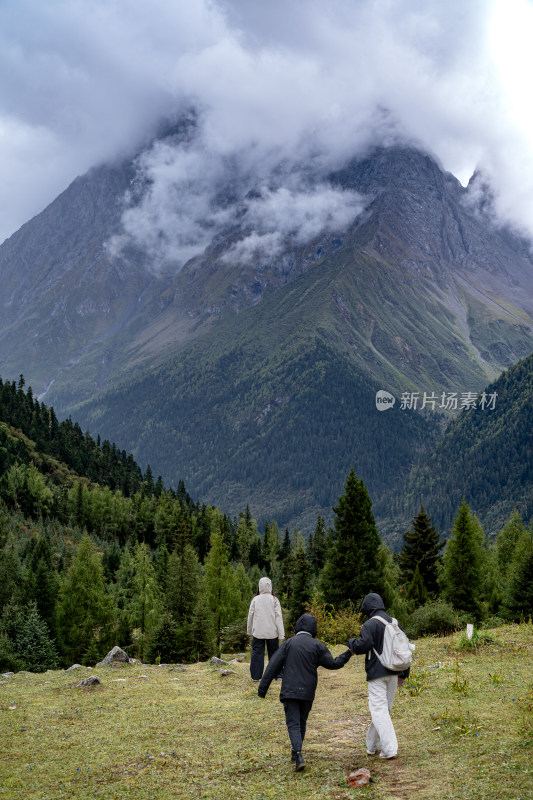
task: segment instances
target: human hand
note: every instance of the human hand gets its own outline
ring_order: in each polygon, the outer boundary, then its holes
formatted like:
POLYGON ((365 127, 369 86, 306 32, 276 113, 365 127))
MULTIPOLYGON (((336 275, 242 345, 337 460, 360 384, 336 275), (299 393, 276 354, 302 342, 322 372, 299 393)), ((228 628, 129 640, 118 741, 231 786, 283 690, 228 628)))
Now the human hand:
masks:
POLYGON ((398 680, 398 686, 401 687, 405 682, 405 678, 399 677, 398 680))

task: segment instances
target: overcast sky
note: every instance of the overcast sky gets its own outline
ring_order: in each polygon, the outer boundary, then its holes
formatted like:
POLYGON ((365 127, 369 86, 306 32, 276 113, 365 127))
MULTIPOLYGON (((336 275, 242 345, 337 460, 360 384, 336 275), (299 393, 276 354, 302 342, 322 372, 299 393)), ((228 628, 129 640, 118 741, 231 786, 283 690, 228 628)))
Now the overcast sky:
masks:
MULTIPOLYGON (((146 154, 143 169, 161 182, 159 198, 145 216, 161 214, 173 186, 194 176, 196 219, 209 209, 210 177, 221 178, 221 164, 237 155, 244 173, 309 159, 319 169, 337 165, 372 142, 411 141, 430 151, 465 184, 476 167, 482 167, 493 184, 500 214, 533 234, 533 114, 531 84, 533 73, 533 0, 343 0, 105 0, 0 0, 0 242, 42 209, 77 176, 92 165, 135 152, 157 128, 158 121, 193 105, 201 111, 201 142, 185 160, 160 149, 146 154)), ((259 233, 271 242, 284 218, 279 209, 304 207, 302 184, 284 186, 258 200, 261 212, 271 210, 272 224, 259 233)), ((357 208, 358 198, 315 194, 304 211, 306 220, 323 215, 325 201, 340 224, 349 209, 357 208)), ((246 209, 252 220, 259 207, 246 209)))

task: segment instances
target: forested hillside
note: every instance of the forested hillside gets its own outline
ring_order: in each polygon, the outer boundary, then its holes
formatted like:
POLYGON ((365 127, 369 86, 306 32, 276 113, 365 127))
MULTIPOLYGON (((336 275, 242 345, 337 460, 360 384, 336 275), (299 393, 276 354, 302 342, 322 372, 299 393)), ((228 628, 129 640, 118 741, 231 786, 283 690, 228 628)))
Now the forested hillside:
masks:
POLYGON ((459 507, 446 549, 424 508, 416 516, 396 560, 381 539, 364 482, 351 469, 334 510, 334 525, 329 531, 320 515, 306 542, 298 530, 280 532, 275 521, 267 522, 261 532, 247 507, 232 520, 215 507, 195 504, 181 483, 176 491, 140 471, 133 459, 106 442, 101 445, 69 420, 59 424, 52 409, 36 401, 21 381, 1 384, 0 455, 0 669, 37 671, 74 662, 95 663, 116 643, 141 660, 187 661, 205 658, 225 648, 240 649, 247 645, 245 622, 249 603, 261 574, 268 574, 283 605, 288 635, 296 618, 308 607, 319 617, 324 636, 332 623, 356 630, 360 620, 354 612, 367 591, 380 591, 388 608, 415 634, 447 631, 459 625, 464 614, 481 621, 493 614, 512 620, 533 613, 533 535, 515 512, 491 546, 466 502, 459 507), (83 463, 88 475, 79 472, 83 463), (102 476, 99 482, 87 476, 102 476))
POLYGON ((408 520, 413 509, 422 502, 433 510, 433 519, 438 528, 446 531, 450 529, 455 512, 463 497, 475 509, 487 532, 494 536, 515 508, 527 522, 533 516, 533 354, 509 369, 485 389, 485 396, 496 395, 494 408, 482 410, 479 406, 465 411, 451 423, 442 436, 420 461, 408 480, 380 499, 376 512, 390 536, 389 540, 399 540, 398 520, 408 520))

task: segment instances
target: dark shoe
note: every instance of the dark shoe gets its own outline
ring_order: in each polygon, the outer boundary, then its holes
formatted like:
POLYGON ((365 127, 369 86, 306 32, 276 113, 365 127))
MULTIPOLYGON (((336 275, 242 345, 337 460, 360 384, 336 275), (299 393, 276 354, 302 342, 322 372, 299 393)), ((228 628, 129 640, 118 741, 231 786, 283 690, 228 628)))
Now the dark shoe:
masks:
POLYGON ((294 757, 295 765, 295 771, 300 771, 304 769, 305 765, 304 759, 301 751, 296 751, 295 758, 294 757))
POLYGON ((297 751, 292 750, 291 753, 291 762, 293 762, 293 764, 296 760, 297 751))

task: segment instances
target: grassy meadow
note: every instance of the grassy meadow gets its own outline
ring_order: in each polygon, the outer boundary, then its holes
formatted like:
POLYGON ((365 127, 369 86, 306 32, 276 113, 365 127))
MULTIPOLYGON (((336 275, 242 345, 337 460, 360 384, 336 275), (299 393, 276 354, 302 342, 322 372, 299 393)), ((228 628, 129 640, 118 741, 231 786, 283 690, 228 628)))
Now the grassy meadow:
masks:
POLYGON ((290 762, 290 747, 279 697, 280 683, 273 683, 265 700, 259 699, 246 662, 231 664, 232 674, 226 676, 208 664, 194 664, 183 667, 129 665, 38 674, 20 673, 0 679, 0 799, 47 800, 101 798, 108 800, 156 800, 211 798, 234 800, 294 800, 366 798, 370 800, 521 799, 533 798, 533 626, 528 623, 492 629, 476 650, 460 649, 460 635, 418 640, 411 676, 396 698, 393 717, 400 745, 398 759, 387 761, 367 756, 364 737, 369 718, 362 657, 354 657, 340 672, 319 671, 319 685, 304 747, 306 769, 296 775, 290 762), (370 768, 372 779, 369 786, 353 790, 344 777, 358 767, 370 768), (85 690, 76 684, 93 671, 103 684, 85 690))

